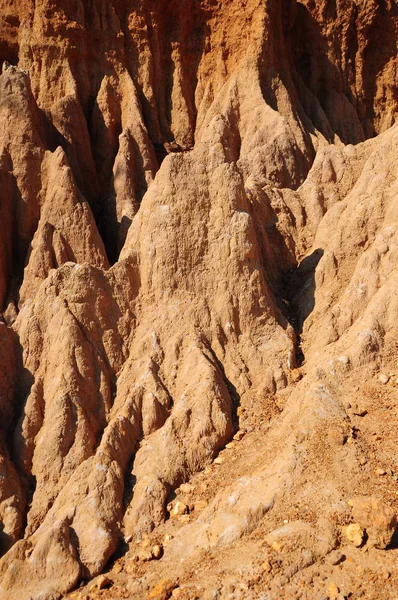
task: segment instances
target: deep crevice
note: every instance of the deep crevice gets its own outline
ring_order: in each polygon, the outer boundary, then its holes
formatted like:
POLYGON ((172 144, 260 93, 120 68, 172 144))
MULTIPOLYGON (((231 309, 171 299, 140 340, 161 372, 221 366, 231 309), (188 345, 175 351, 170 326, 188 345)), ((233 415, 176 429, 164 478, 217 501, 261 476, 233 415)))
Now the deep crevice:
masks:
POLYGON ((289 270, 283 277, 279 297, 279 306, 282 313, 293 328, 296 337, 295 354, 296 366, 301 366, 305 359, 304 353, 301 346, 302 339, 301 338, 304 323, 313 310, 315 305, 315 270, 324 253, 321 248, 315 250, 308 256, 303 259, 296 268, 289 270))
POLYGON ((24 477, 24 481, 26 481, 26 500, 25 511, 23 517, 21 529, 19 534, 19 538, 22 539, 24 538, 28 522, 28 517, 33 500, 36 489, 37 484, 35 476, 31 475, 28 480, 24 477))

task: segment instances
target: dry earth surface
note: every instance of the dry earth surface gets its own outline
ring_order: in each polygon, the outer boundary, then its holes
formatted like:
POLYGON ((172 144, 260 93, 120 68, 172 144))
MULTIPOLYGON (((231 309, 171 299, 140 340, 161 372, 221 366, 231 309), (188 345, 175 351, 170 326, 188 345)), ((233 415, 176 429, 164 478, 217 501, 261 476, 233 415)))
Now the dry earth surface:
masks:
POLYGON ((0 0, 0 600, 106 599, 289 600, 398 599, 398 456, 398 123, 398 5, 394 0, 0 0))

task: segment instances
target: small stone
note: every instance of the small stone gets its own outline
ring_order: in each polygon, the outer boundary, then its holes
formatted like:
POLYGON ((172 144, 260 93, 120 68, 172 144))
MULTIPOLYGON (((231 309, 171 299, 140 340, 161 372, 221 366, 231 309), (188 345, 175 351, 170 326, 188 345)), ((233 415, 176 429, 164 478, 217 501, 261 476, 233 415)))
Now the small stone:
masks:
POLYGON ((241 406, 240 405, 237 409, 237 416, 242 416, 242 414, 246 411, 244 410, 246 409, 241 406))
POLYGON ((153 557, 152 552, 150 549, 143 549, 139 554, 139 560, 146 562, 151 561, 153 557))
POLYGON ((105 575, 100 575, 93 583, 90 588, 90 592, 92 592, 98 589, 99 590, 106 589, 112 586, 113 582, 105 575))
POLYGON ((381 383, 385 385, 386 384, 388 383, 389 379, 389 377, 385 374, 380 374, 378 378, 381 383))
POLYGON ((361 457, 359 460, 359 464, 362 466, 365 466, 367 463, 367 459, 365 457, 361 457))
POLYGON ((188 509, 187 505, 183 502, 181 501, 177 501, 173 507, 170 512, 170 515, 173 519, 173 517, 177 517, 183 515, 187 513, 188 509))
POLYGON ((112 569, 112 573, 117 574, 119 574, 122 570, 122 565, 119 563, 115 563, 112 569))
POLYGON ((303 378, 303 376, 302 372, 298 369, 293 369, 290 374, 291 374, 291 378, 293 383, 297 383, 298 382, 303 378))
POLYGON ((346 366, 350 364, 350 360, 348 356, 344 355, 338 357, 338 361, 342 364, 346 366))
POLYGON ((163 579, 152 589, 148 595, 148 600, 167 600, 171 595, 173 590, 176 586, 171 581, 167 579, 163 579))
POLYGON ((190 495, 194 490, 195 489, 193 485, 186 483, 182 483, 179 489, 181 493, 190 495))
POLYGON ((338 595, 339 593, 339 589, 337 585, 333 582, 332 582, 328 585, 327 589, 327 593, 330 600, 337 600, 338 595))
POLYGON ((235 447, 235 442, 230 442, 226 444, 225 448, 227 449, 231 449, 235 447))
POLYGON ((188 514, 184 514, 179 517, 179 521, 183 523, 187 523, 190 522, 190 515, 188 514))
POLYGON ((161 558, 163 554, 163 546, 158 544, 154 546, 153 546, 152 550, 151 550, 153 558, 157 560, 161 558))
POLYGON ((127 537, 126 535, 125 541, 126 543, 130 543, 132 541, 133 537, 132 535, 128 535, 127 537))
POLYGON ((272 568, 271 564, 267 561, 265 561, 262 565, 263 570, 267 573, 269 573, 271 572, 272 568))
POLYGON ((276 541, 273 541, 271 545, 272 549, 279 553, 281 553, 283 548, 281 543, 275 540, 276 541))
POLYGON ((239 430, 233 437, 233 439, 237 441, 241 441, 244 436, 245 436, 246 432, 245 430, 239 430))
POLYGON ((347 442, 347 436, 343 431, 334 429, 331 429, 328 433, 328 435, 335 445, 342 446, 347 442))
POLYGON ((136 564, 139 559, 138 555, 134 555, 136 556, 132 557, 132 560, 126 563, 124 571, 129 575, 133 575, 135 574, 137 569, 137 565, 136 564))
POLYGON ((350 445, 354 444, 354 440, 355 441, 353 437, 349 436, 347 439, 346 443, 350 445))
POLYGON ((216 459, 215 457, 214 464, 219 465, 223 464, 224 460, 224 458, 220 456, 219 455, 216 459))
POLYGON ((365 529, 368 536, 368 544, 377 548, 383 549, 387 547, 390 543, 395 531, 397 523, 397 517, 393 509, 379 499, 374 497, 360 496, 352 499, 348 502, 352 507, 353 516, 355 520, 361 527, 365 529))
POLYGON ((341 551, 337 550, 335 550, 329 554, 327 561, 330 565, 335 566, 339 564, 344 561, 346 557, 345 556, 341 551))
POLYGON ((359 404, 355 404, 353 407, 353 411, 354 415, 362 417, 366 415, 367 413, 367 409, 359 404))
POLYGON ((391 574, 388 570, 383 570, 381 574, 384 579, 386 580, 390 578, 391 574))
POLYGON ((113 583, 111 579, 105 575, 101 575, 97 580, 97 585, 100 590, 109 588, 110 587, 114 584, 113 583))
POLYGON ((343 527, 343 533, 348 540, 356 547, 360 547, 362 545, 364 536, 364 531, 359 524, 356 523, 343 527))
POLYGON ((163 545, 167 545, 173 538, 173 536, 169 534, 166 534, 163 539, 163 545))
POLYGON ((376 469, 376 474, 379 476, 383 476, 387 474, 386 470, 382 468, 380 468, 380 467, 376 469))

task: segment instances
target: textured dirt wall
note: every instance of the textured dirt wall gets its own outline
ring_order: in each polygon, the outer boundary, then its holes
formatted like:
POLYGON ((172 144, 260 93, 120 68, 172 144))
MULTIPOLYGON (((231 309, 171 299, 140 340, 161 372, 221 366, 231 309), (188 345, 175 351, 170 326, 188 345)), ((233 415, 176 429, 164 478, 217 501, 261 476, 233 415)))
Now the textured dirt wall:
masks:
POLYGON ((178 487, 208 466, 245 422, 259 426, 259 406, 271 424, 256 464, 247 469, 246 491, 237 492, 237 504, 230 508, 228 498, 241 483, 232 481, 208 511, 201 526, 195 524, 170 546, 170 557, 180 555, 185 534, 197 552, 225 543, 223 514, 229 515, 232 542, 254 529, 272 506, 283 506, 299 497, 304 485, 317 486, 317 473, 304 476, 305 464, 324 455, 330 498, 318 491, 317 504, 330 507, 362 486, 354 459, 332 461, 349 422, 341 388, 356 372, 373 373, 388 363, 396 334, 397 294, 397 77, 397 8, 395 2, 235 0, 110 2, 44 0, 21 3, 0 1, 0 306, 3 321, 0 325, 0 458, 4 475, 0 479, 1 558, 0 591, 5 598, 50 598, 72 590, 80 580, 97 576, 126 538, 133 543, 160 527, 168 517, 167 505, 178 487))

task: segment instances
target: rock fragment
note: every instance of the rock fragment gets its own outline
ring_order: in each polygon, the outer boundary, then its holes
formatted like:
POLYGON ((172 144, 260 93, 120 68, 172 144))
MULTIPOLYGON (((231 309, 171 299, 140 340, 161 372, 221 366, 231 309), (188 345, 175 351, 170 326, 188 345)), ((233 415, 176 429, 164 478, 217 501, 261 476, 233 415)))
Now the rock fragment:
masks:
POLYGON ((242 440, 246 433, 246 431, 244 430, 238 430, 238 431, 233 437, 234 440, 238 441, 242 440))
POLYGON ((269 561, 265 561, 262 565, 264 572, 269 573, 271 572, 272 568, 272 566, 269 561))
POLYGON ((177 501, 174 505, 170 512, 171 519, 172 518, 187 514, 188 510, 188 506, 183 502, 181 501, 177 501))
POLYGON ((303 376, 302 372, 298 369, 293 369, 290 374, 292 382, 295 383, 299 382, 303 377, 303 376))
POLYGON ((327 558, 327 562, 331 565, 335 566, 339 564, 344 561, 346 557, 345 556, 341 551, 337 550, 335 550, 330 553, 327 558))
POLYGON ((163 545, 167 545, 173 538, 173 536, 169 534, 166 534, 163 539, 163 545))
POLYGON ((145 548, 142 550, 141 550, 138 556, 139 560, 143 562, 148 562, 152 560, 153 556, 151 549, 145 548))
POLYGON ((364 531, 362 527, 358 523, 354 523, 347 526, 343 527, 343 533, 350 543, 351 542, 355 547, 359 547, 362 545, 364 537, 364 531))
POLYGON ((359 403, 355 403, 352 407, 352 410, 354 415, 362 417, 366 415, 367 413, 367 409, 359 403))
POLYGON ((188 483, 182 483, 179 489, 179 493, 186 494, 191 494, 194 490, 195 489, 193 485, 188 483))
POLYGON ((105 575, 100 575, 96 580, 94 584, 90 589, 93 590, 97 589, 100 590, 106 589, 112 587, 113 583, 111 579, 105 575))
POLYGON ((365 529, 368 536, 368 544, 377 548, 383 549, 387 547, 390 543, 395 531, 397 523, 397 517, 393 509, 378 498, 363 496, 361 497, 355 497, 348 502, 351 506, 354 519, 361 527, 365 529))
POLYGON ((157 560, 161 558, 163 554, 163 549, 162 545, 158 544, 154 546, 153 547, 151 551, 152 555, 153 558, 157 560))
POLYGON ((327 590, 328 598, 331 600, 337 600, 339 593, 339 587, 334 582, 330 582, 327 588, 327 590))
POLYGON ((148 596, 148 600, 168 600, 170 597, 173 591, 177 586, 174 583, 167 579, 163 579, 149 592, 148 596))

